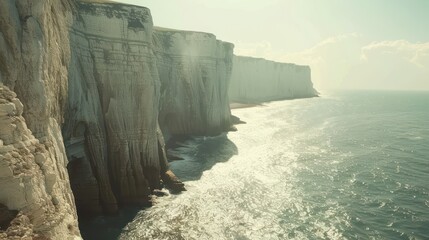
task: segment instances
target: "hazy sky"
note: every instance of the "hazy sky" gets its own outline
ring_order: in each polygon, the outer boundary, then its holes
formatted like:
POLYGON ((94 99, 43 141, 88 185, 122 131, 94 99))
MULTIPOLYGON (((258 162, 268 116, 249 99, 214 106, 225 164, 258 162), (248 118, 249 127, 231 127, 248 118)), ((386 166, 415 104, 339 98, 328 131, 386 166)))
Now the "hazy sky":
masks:
POLYGON ((319 89, 330 88, 411 89, 429 89, 429 0, 167 0, 119 0, 122 2, 144 6, 151 9, 155 25, 159 26, 179 29, 194 30, 214 33, 219 39, 235 43, 235 54, 266 58, 277 61, 311 65, 314 85, 319 89))

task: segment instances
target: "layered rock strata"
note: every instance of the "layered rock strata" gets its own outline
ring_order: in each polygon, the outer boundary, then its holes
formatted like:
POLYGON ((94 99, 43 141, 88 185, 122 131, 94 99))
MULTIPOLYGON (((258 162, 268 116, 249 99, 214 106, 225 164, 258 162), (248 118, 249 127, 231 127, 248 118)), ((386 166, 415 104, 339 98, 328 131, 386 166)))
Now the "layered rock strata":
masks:
POLYGON ((156 27, 154 33, 153 41, 156 53, 157 66, 161 83, 161 100, 159 121, 164 133, 170 135, 213 135, 229 130, 231 125, 228 95, 228 90, 232 67, 233 44, 217 40, 213 34, 207 33, 175 30, 156 27))
POLYGON ((229 97, 232 102, 251 103, 255 103, 276 100, 299 98, 312 97, 317 96, 317 92, 313 87, 311 79, 311 69, 307 66, 303 66, 287 63, 283 63, 271 61, 260 58, 245 57, 239 56, 234 56, 233 61, 233 69, 231 79, 231 83, 229 87, 229 97))

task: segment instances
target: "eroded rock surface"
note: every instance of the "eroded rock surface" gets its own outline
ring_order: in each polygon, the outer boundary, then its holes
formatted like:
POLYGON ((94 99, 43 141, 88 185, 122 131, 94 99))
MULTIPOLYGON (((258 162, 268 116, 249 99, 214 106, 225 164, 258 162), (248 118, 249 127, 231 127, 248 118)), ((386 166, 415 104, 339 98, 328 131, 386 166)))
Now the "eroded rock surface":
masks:
POLYGON ((29 239, 33 237, 57 239, 69 239, 80 238, 74 201, 66 168, 67 162, 60 126, 64 119, 64 106, 67 95, 67 80, 70 52, 68 31, 72 18, 72 1, 66 0, 5 0, 0 2, 0 195, 0 202, 10 210, 20 211, 6 231, 0 234, 0 239, 9 238, 20 238, 29 239))
POLYGON ((62 238, 70 239, 79 238, 79 233, 73 198, 67 179, 64 165, 58 165, 55 154, 61 154, 60 149, 56 153, 53 140, 48 138, 43 142, 36 138, 28 128, 23 115, 23 105, 14 93, 0 83, 0 188, 0 239, 43 237, 55 239, 62 238))

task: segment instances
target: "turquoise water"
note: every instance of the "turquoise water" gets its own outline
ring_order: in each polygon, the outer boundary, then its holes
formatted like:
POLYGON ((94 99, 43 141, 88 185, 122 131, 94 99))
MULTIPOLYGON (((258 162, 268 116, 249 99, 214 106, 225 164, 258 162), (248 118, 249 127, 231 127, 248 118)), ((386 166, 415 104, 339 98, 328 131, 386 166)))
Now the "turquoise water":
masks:
POLYGON ((175 152, 183 156, 185 160, 173 162, 172 167, 176 174, 185 181, 188 191, 178 195, 170 195, 156 199, 157 203, 154 207, 140 212, 123 230, 120 239, 429 239, 429 92, 364 92, 324 93, 321 98, 303 99, 268 103, 259 107, 232 110, 234 114, 248 123, 236 126, 239 131, 215 137, 195 138, 187 141, 175 152))

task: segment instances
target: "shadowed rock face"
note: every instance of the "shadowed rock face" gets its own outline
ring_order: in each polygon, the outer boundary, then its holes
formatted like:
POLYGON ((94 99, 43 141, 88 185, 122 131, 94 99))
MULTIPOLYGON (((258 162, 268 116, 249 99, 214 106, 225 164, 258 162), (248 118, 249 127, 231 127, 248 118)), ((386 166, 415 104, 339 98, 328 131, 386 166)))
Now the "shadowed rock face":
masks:
POLYGON ((0 4, 0 192, 0 202, 10 210, 15 210, 20 213, 11 221, 11 227, 0 233, 0 239, 18 237, 29 238, 33 237, 57 239, 68 238, 68 239, 79 238, 74 200, 70 188, 66 166, 67 160, 60 128, 64 118, 64 109, 67 96, 67 76, 70 53, 68 30, 71 20, 71 0, 2 0, 0 4))
POLYGON ((234 68, 233 68, 229 90, 229 97, 232 102, 251 103, 255 103, 278 100, 298 98, 313 97, 317 95, 317 91, 313 87, 311 80, 311 72, 309 66, 303 66, 287 63, 281 63, 258 58, 234 56, 233 61, 234 68))
POLYGON ((233 44, 217 40, 213 34, 197 32, 183 31, 160 28, 156 28, 154 32, 154 44, 156 52, 157 65, 161 83, 161 102, 159 119, 161 127, 165 133, 175 135, 215 135, 227 130, 231 127, 230 118, 230 112, 228 96, 228 89, 232 66, 233 44))
POLYGON ((0 203, 0 231, 5 230, 10 227, 12 220, 17 216, 18 212, 19 211, 14 210, 10 210, 4 205, 0 203))

